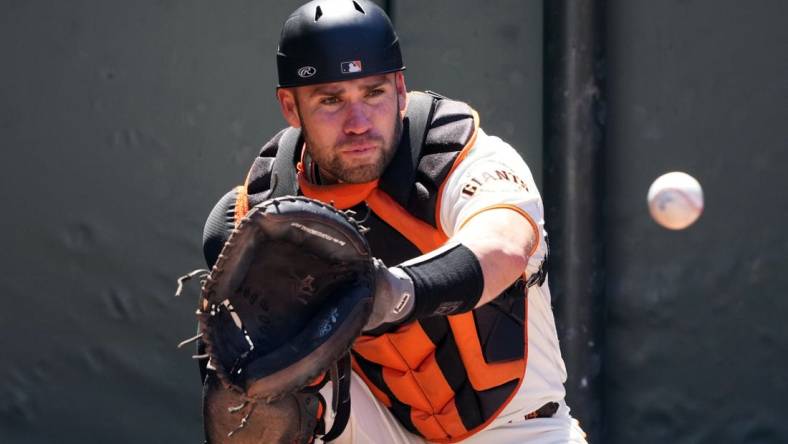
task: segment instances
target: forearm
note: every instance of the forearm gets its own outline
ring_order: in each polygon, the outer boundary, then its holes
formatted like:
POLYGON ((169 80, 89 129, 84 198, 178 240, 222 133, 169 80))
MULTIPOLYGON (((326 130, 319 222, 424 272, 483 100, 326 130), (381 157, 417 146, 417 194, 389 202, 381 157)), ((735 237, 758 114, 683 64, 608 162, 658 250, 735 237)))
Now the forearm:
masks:
POLYGON ((480 264, 484 278, 484 288, 481 297, 476 306, 484 305, 494 299, 524 273, 530 254, 538 243, 533 226, 527 216, 509 207, 499 207, 482 212, 469 219, 451 240, 452 243, 461 243, 473 252, 480 264))

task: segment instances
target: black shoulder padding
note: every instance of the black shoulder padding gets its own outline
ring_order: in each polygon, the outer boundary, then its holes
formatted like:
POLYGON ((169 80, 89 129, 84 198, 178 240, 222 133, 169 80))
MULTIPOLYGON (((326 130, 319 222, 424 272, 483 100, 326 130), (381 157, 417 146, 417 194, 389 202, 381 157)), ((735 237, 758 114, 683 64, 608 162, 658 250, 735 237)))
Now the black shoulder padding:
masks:
POLYGON ((224 195, 216 204, 210 213, 206 221, 203 234, 203 252, 208 268, 212 268, 218 257, 225 243, 235 226, 235 208, 237 196, 237 191, 235 188, 224 195))
POLYGON ((300 129, 290 127, 281 131, 263 147, 260 154, 255 160, 250 171, 247 189, 249 206, 252 207, 268 199, 290 195, 298 195, 298 184, 295 167, 301 155, 302 138, 300 129))
POLYGON ((269 191, 271 184, 271 175, 273 163, 276 156, 280 141, 288 129, 283 129, 270 139, 262 148, 258 156, 254 161, 248 174, 247 193, 251 195, 269 191))
POLYGON ((435 97, 426 93, 410 92, 409 97, 408 107, 403 124, 403 131, 401 139, 394 157, 380 179, 379 187, 402 206, 406 206, 410 195, 426 134, 432 115, 435 101, 435 97))
POLYGON ((446 99, 438 101, 424 145, 429 149, 423 154, 427 155, 444 152, 460 151, 470 138, 475 128, 472 108, 467 103, 446 99))
POLYGON ((438 203, 437 199, 438 191, 448 175, 457 157, 473 135, 475 128, 473 111, 470 106, 464 103, 444 98, 436 101, 429 129, 424 140, 422 155, 416 170, 415 182, 407 207, 411 213, 433 226, 437 226, 435 219, 435 207, 438 203))
POLYGON ((286 129, 280 140, 273 168, 271 183, 271 192, 270 197, 280 197, 290 195, 297 195, 298 189, 298 181, 296 177, 296 170, 295 166, 300 158, 301 150, 301 130, 293 127, 286 129))

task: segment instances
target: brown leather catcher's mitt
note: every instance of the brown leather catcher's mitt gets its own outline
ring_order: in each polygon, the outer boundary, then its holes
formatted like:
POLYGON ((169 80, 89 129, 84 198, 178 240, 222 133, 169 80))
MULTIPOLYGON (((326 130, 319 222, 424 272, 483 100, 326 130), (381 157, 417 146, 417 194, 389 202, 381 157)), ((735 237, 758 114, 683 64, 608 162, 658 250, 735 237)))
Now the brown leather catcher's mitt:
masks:
MULTIPOLYGON (((375 274, 371 254, 357 222, 348 215, 318 201, 301 197, 285 197, 269 200, 251 209, 230 236, 203 287, 198 315, 200 330, 216 378, 206 383, 205 402, 228 399, 204 408, 207 435, 210 442, 226 442, 210 436, 227 436, 235 431, 222 423, 236 423, 238 435, 244 435, 242 428, 254 429, 278 427, 276 419, 270 424, 254 424, 255 418, 270 418, 269 414, 259 410, 287 404, 295 407, 273 416, 304 415, 304 409, 296 406, 312 403, 300 396, 308 384, 327 372, 348 350, 366 322, 371 310, 375 286, 375 274), (236 408, 224 408, 235 402, 236 408)), ((295 437, 278 438, 278 430, 269 430, 258 435, 276 437, 283 442, 301 441, 295 437)), ((331 374, 338 374, 335 366, 331 374)))

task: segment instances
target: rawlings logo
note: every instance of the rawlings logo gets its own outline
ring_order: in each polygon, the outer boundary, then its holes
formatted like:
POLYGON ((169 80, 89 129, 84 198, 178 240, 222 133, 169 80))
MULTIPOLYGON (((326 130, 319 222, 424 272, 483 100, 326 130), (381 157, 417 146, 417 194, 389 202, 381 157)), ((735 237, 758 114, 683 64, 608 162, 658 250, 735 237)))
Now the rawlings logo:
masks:
POLYGON ((311 77, 315 75, 317 71, 315 67, 311 66, 305 66, 298 69, 297 74, 302 78, 307 78, 311 77))

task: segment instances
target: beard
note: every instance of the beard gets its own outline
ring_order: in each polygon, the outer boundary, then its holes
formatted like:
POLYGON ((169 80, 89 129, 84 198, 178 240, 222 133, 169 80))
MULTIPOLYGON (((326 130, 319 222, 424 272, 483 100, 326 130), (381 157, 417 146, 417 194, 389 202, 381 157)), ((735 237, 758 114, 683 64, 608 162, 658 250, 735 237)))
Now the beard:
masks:
POLYGON ((402 133, 403 125, 400 115, 396 112, 393 133, 388 140, 382 135, 373 134, 346 136, 333 146, 321 146, 312 138, 306 124, 302 125, 302 130, 308 153, 317 164, 320 172, 327 179, 333 179, 344 183, 355 184, 369 182, 380 178, 396 153, 402 133), (341 155, 340 150, 358 144, 366 144, 369 143, 374 144, 376 157, 361 163, 357 163, 341 155))

